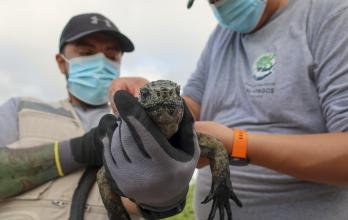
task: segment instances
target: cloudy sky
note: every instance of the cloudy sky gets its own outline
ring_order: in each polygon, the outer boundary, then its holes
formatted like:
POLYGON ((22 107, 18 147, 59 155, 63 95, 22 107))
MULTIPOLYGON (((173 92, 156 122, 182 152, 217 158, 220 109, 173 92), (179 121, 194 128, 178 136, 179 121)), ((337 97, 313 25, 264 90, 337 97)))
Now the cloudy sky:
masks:
POLYGON ((207 1, 197 0, 191 11, 186 9, 186 0, 58 0, 1 0, 0 19, 0 103, 13 96, 33 96, 48 101, 67 97, 65 79, 59 72, 55 62, 55 55, 58 50, 58 42, 61 31, 70 17, 79 13, 96 12, 103 14, 112 20, 134 43, 136 48, 135 52, 124 56, 121 73, 124 76, 142 76, 151 80, 164 79, 170 79, 184 85, 189 76, 194 69, 198 58, 211 32, 216 24, 207 1))

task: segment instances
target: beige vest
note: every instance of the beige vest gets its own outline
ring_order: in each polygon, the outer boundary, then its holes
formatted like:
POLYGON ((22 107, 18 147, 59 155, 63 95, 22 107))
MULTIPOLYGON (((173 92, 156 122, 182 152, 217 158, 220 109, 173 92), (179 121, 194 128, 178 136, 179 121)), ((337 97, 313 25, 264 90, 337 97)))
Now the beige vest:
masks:
MULTIPOLYGON (((20 104, 18 114, 19 136, 19 140, 7 147, 14 148, 25 148, 47 143, 69 139, 73 137, 80 136, 84 133, 81 123, 70 103, 65 101, 50 105, 33 100, 23 99, 20 104)), ((0 203, 0 220, 69 220, 70 207, 73 193, 84 170, 82 170, 58 179, 47 183, 28 192, 0 203)), ((104 220, 108 218, 99 193, 98 187, 94 184, 86 204, 85 216, 85 220, 104 220)))

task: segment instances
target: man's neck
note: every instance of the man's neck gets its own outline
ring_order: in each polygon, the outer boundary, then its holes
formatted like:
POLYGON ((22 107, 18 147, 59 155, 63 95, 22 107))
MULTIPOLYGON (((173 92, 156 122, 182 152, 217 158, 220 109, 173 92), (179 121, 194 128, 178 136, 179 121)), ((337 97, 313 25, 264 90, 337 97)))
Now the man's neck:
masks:
POLYGON ((268 0, 267 3, 265 10, 261 18, 259 23, 253 32, 258 30, 264 26, 267 22, 270 17, 277 11, 283 7, 288 4, 288 0, 268 0))

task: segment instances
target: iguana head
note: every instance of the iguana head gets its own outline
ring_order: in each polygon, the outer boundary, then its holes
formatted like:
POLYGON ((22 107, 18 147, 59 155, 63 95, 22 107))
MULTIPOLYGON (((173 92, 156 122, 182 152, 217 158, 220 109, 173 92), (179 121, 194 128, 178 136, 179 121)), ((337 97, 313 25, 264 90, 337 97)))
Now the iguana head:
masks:
POLYGON ((143 86, 140 90, 139 102, 148 114, 151 119, 156 123, 168 139, 178 130, 178 126, 183 116, 184 109, 183 105, 183 101, 180 95, 180 86, 173 82, 168 80, 157 80, 149 83, 143 86))

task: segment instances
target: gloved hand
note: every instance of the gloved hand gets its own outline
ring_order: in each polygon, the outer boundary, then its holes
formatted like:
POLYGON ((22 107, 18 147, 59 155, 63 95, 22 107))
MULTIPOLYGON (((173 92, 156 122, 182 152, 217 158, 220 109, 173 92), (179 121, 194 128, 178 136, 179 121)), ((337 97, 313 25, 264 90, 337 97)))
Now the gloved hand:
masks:
POLYGON ((61 163, 63 167, 64 173, 69 173, 72 168, 72 171, 76 169, 76 167, 72 162, 76 162, 81 165, 88 166, 103 166, 103 145, 102 140, 105 136, 111 140, 112 136, 117 125, 117 120, 115 116, 110 114, 107 114, 102 117, 99 122, 98 126, 92 129, 81 137, 77 137, 67 141, 60 143, 59 153, 61 159, 61 163))
POLYGON ((185 200, 189 184, 199 158, 200 152, 197 136, 193 127, 193 119, 191 114, 186 105, 185 106, 183 118, 179 126, 178 132, 169 140, 164 136, 135 98, 125 91, 120 91, 115 94, 114 98, 119 114, 122 119, 119 124, 114 133, 111 144, 107 148, 105 145, 104 157, 105 161, 104 164, 107 174, 113 181, 113 190, 134 201, 140 206, 142 213, 156 218, 169 216, 181 211, 185 204, 185 200))

